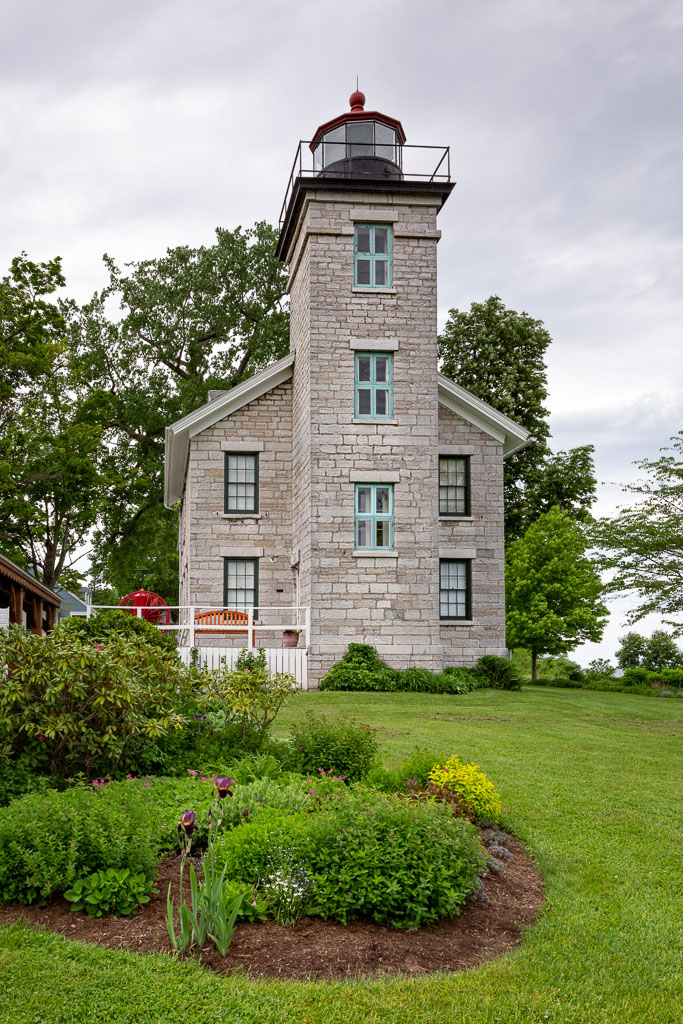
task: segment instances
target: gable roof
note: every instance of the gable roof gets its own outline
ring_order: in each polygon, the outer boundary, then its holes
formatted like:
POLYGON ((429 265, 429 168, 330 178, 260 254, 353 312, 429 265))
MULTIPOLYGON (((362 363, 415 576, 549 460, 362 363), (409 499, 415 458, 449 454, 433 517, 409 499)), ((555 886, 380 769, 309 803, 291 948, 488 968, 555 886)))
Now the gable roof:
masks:
MULTIPOLYGON (((167 507, 171 507, 182 498, 190 440, 194 436, 268 392, 292 376, 295 354, 289 354, 230 390, 223 392, 194 411, 165 429, 165 471, 164 502, 167 507)), ((438 374, 438 401, 443 405, 503 444, 504 458, 526 445, 531 437, 530 432, 442 374, 438 374)))
POLYGON ((165 429, 165 465, 164 502, 167 507, 172 507, 182 496, 190 441, 192 437, 271 390, 292 376, 295 353, 290 351, 286 356, 250 377, 243 383, 219 395, 165 429))
POLYGON ((506 458, 526 445, 531 439, 531 433, 520 425, 439 372, 438 377, 438 396, 440 404, 454 412, 503 444, 503 457, 506 458))

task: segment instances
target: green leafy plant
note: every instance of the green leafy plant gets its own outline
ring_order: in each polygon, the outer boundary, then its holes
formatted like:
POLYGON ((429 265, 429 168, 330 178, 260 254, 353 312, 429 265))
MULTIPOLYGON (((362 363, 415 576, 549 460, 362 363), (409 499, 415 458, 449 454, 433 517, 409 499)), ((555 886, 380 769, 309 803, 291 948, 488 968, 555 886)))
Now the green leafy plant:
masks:
POLYGON ((486 655, 479 658, 477 664, 477 669, 486 676, 491 687, 506 690, 521 690, 522 676, 516 664, 511 660, 493 655, 486 655))
POLYGON ((52 896, 70 889, 78 879, 108 868, 129 870, 132 875, 142 874, 151 878, 156 864, 160 830, 160 823, 147 789, 134 784, 112 783, 95 789, 80 785, 61 792, 51 791, 26 795, 0 810, 0 901, 45 902, 52 896))
POLYGON ((57 629, 77 634, 96 642, 103 642, 113 635, 142 639, 148 644, 164 652, 174 661, 178 660, 176 636, 175 631, 163 631, 141 617, 122 610, 108 609, 99 611, 87 618, 73 616, 64 620, 57 629))
POLYGON ((271 877, 273 863, 286 859, 313 884, 305 911, 346 922, 364 914, 395 928, 412 928, 457 913, 468 895, 477 885, 477 874, 484 865, 477 832, 467 820, 455 818, 447 806, 433 801, 424 802, 393 794, 380 794, 363 786, 352 790, 340 786, 333 798, 322 803, 317 813, 288 815, 273 811, 253 822, 224 833, 216 843, 216 857, 234 879, 260 886, 271 877))
POLYGON ((410 779, 420 785, 426 785, 430 771, 439 760, 439 755, 418 749, 411 756, 395 769, 387 769, 383 767, 377 767, 371 770, 365 780, 367 785, 386 792, 403 792, 410 779))
POLYGON ((272 723, 282 706, 299 689, 296 679, 289 673, 269 673, 266 661, 266 653, 264 649, 253 651, 242 649, 233 668, 224 667, 218 671, 206 673, 207 694, 213 702, 213 713, 222 712, 224 716, 223 723, 237 722, 241 726, 243 746, 250 734, 254 735, 257 749, 261 746, 272 723))
POLYGON ((0 752, 17 759, 23 751, 41 749, 51 774, 97 773, 135 771, 139 760, 159 739, 183 723, 182 707, 188 683, 183 665, 138 637, 126 637, 113 633, 99 645, 71 630, 59 628, 41 638, 16 625, 0 632, 0 676, 5 680, 0 688, 0 752))
POLYGON ((351 643, 341 661, 335 664, 320 681, 320 690, 367 690, 390 691, 396 689, 396 672, 378 657, 376 650, 371 645, 351 643))
POLYGON ((460 667, 447 667, 440 673, 421 668, 393 669, 381 660, 372 646, 363 644, 349 644, 347 651, 341 661, 334 665, 320 683, 320 688, 324 690, 359 691, 399 691, 456 694, 463 694, 488 683, 486 674, 460 667))
POLYGON ((64 897, 72 903, 71 911, 85 910, 88 916, 93 918, 109 914, 125 916, 131 914, 141 905, 148 902, 151 894, 156 891, 144 873, 133 874, 128 868, 120 869, 109 868, 96 872, 84 879, 78 879, 71 888, 64 893, 64 897))
POLYGON ((243 905, 243 896, 241 892, 230 895, 226 888, 226 867, 221 871, 217 870, 215 854, 215 841, 222 824, 224 800, 232 795, 233 778, 219 777, 214 780, 216 797, 213 809, 209 810, 208 847, 203 863, 203 880, 198 884, 194 865, 190 864, 190 904, 186 903, 183 890, 185 866, 191 851, 193 836, 198 830, 195 813, 191 810, 183 811, 178 824, 181 853, 179 906, 178 904, 179 932, 175 929, 175 908, 169 883, 167 899, 166 925, 173 947, 186 954, 194 945, 201 951, 208 935, 221 955, 225 956, 233 936, 238 915, 243 905))
POLYGON ((285 764, 296 771, 315 773, 319 768, 334 775, 344 775, 350 783, 364 778, 377 761, 378 745, 375 730, 348 720, 331 721, 324 716, 314 716, 309 712, 304 719, 293 726, 290 736, 290 750, 285 764))

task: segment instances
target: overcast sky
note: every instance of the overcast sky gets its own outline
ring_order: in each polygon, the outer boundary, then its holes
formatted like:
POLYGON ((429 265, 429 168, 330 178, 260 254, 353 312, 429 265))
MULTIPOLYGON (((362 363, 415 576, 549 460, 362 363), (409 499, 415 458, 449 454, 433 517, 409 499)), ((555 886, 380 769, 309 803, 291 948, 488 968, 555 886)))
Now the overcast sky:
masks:
MULTIPOLYGON (((357 73, 369 107, 401 118, 410 144, 450 144, 456 189, 441 215, 439 281, 440 315, 498 293, 506 305, 543 320, 555 341, 549 354, 551 426, 555 449, 594 442, 600 489, 599 512, 611 512, 622 498, 615 482, 633 479, 632 459, 654 456, 683 425, 683 360, 681 353, 683 254, 681 111, 683 107, 683 6, 674 0, 478 0, 365 0, 357 4, 306 0, 146 0, 34 2, 1 0, 0 79, 3 88, 0 121, 0 274, 22 249, 35 261, 62 255, 70 294, 82 301, 106 281, 100 257, 106 252, 121 262, 160 255, 169 246, 211 244, 214 228, 276 221, 298 139, 309 139, 317 125, 346 110, 357 73)), ((598 653, 611 656, 623 625, 617 608, 598 653)), ((589 644, 577 655, 584 663, 598 651, 589 644)))

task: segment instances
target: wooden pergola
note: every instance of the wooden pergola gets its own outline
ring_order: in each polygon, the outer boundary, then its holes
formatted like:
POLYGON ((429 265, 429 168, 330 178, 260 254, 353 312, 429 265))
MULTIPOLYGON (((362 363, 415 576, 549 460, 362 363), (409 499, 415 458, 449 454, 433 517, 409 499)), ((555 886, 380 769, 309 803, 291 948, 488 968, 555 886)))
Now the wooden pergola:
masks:
POLYGON ((35 634, 42 635, 44 631, 54 627, 61 599, 55 592, 45 586, 7 557, 0 553, 0 608, 9 608, 9 623, 25 624, 28 629, 35 634))

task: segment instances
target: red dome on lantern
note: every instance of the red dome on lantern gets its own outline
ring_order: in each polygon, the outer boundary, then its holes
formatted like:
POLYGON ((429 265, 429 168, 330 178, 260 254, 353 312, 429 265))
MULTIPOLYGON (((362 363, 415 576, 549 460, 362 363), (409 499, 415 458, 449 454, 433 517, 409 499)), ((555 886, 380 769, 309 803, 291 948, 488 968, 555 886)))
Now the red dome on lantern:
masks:
POLYGON ((397 141, 401 144, 405 144, 406 136, 400 121, 390 116, 377 111, 366 111, 364 108, 367 97, 357 89, 349 98, 350 110, 332 119, 318 127, 311 141, 310 146, 312 150, 320 140, 322 135, 343 124, 360 120, 379 123, 396 131, 398 137, 397 141))

